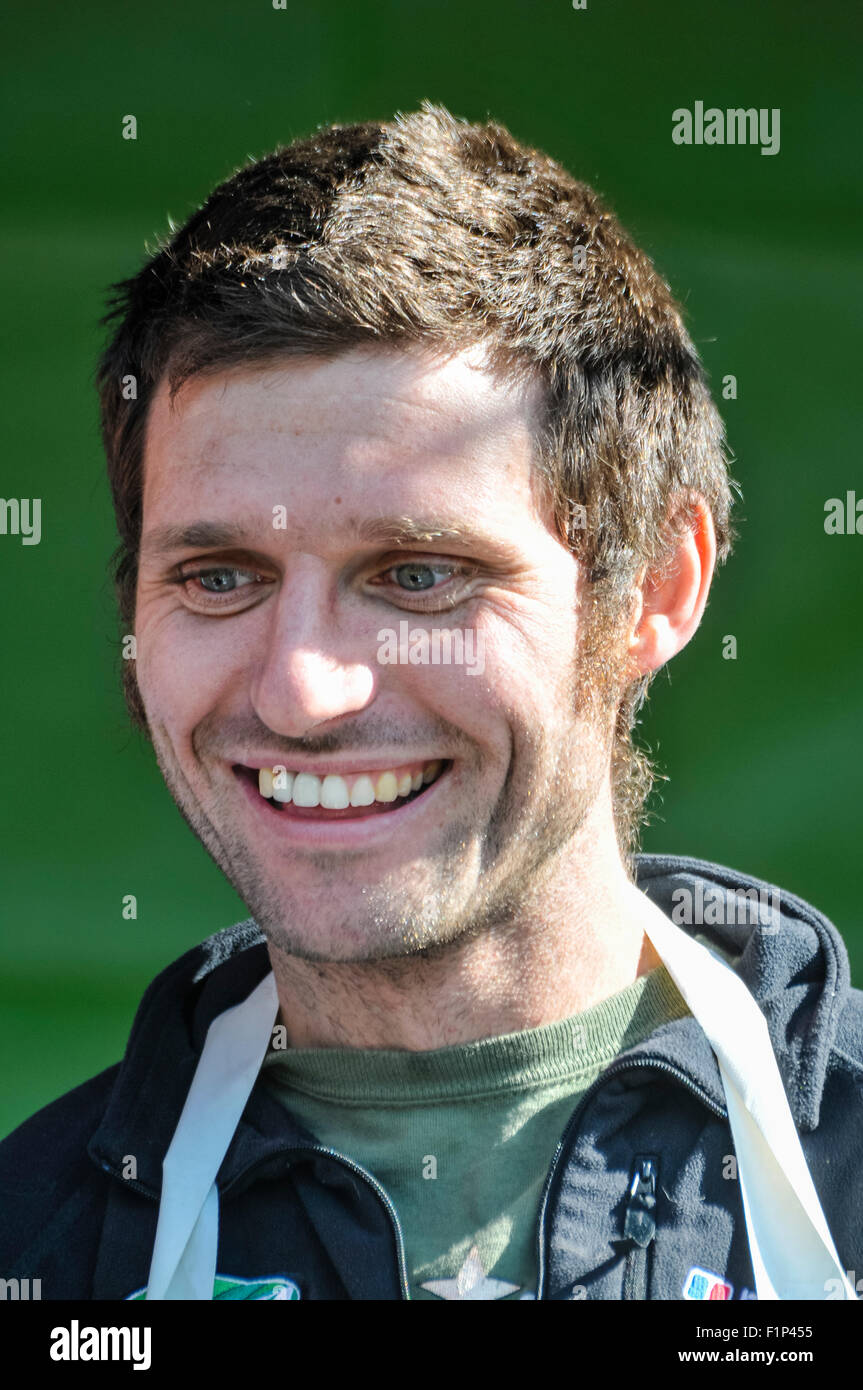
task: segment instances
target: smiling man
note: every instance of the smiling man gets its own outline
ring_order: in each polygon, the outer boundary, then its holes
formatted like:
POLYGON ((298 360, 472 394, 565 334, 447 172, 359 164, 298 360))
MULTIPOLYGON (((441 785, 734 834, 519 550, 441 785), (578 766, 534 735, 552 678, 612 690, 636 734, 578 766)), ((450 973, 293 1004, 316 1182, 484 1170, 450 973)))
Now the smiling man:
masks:
POLYGON ((730 495, 721 424, 670 291, 590 189, 495 125, 471 126, 430 105, 393 123, 327 128, 235 174, 116 295, 99 378, 105 442, 121 540, 116 573, 121 613, 138 651, 125 673, 127 699, 182 814, 249 908, 250 920, 210 938, 159 975, 142 1002, 124 1059, 17 1130, 0 1152, 16 1211, 5 1219, 4 1269, 42 1281, 44 1298, 515 1299, 687 1299, 854 1296, 844 1269, 863 1266, 859 1171, 863 1014, 837 930, 811 906, 763 884, 709 862, 636 853, 651 769, 631 735, 650 678, 691 639, 703 614, 715 566, 730 550, 730 495), (412 641, 382 656, 382 642, 406 622, 412 641), (451 654, 482 651, 481 671, 451 654))

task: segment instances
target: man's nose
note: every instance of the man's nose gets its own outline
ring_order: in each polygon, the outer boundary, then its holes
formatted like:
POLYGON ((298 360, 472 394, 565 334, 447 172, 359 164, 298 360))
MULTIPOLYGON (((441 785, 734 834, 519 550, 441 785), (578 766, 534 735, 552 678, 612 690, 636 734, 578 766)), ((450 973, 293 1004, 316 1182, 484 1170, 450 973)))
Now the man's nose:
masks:
POLYGON ((363 710, 372 700, 376 685, 375 648, 358 658, 359 635, 346 633, 343 626, 336 622, 331 608, 306 590, 302 595, 281 596, 267 640, 268 644, 264 664, 250 694, 256 714, 274 733, 299 738, 331 720, 363 710))

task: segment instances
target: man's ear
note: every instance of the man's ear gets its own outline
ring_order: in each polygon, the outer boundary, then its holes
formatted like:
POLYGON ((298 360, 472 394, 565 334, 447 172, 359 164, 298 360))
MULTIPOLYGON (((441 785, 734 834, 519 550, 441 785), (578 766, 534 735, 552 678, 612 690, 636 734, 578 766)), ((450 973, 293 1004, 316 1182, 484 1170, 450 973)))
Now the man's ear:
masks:
POLYGON ((631 678, 657 670, 681 650, 688 642, 697 628, 705 608, 716 561, 716 537, 710 508, 700 495, 691 494, 685 502, 687 525, 678 535, 660 568, 653 570, 644 569, 638 579, 635 608, 628 647, 631 678))

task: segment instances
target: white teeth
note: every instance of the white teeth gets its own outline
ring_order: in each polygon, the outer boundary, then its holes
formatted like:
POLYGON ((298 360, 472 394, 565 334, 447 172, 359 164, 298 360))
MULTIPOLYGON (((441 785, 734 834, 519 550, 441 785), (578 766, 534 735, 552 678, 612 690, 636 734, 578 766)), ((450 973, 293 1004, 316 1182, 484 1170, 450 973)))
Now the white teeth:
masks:
POLYGON ((329 809, 344 809, 349 806, 350 800, 346 781, 339 775, 327 775, 323 780, 320 790, 320 805, 329 809))
POLYGON ((283 766, 279 765, 273 769, 272 776, 273 790, 272 795, 274 800, 280 803, 287 804, 292 800, 292 790, 294 782, 294 774, 287 771, 283 766))
POLYGON ((379 802, 392 802, 398 797, 398 783, 395 774, 388 770, 380 775, 375 786, 375 799, 379 802))
POLYGON ((293 789, 293 803, 300 807, 315 807, 319 805, 321 798, 321 779, 314 774, 298 773, 295 778, 293 789))
POLYGON ((350 796, 350 806, 361 807, 373 804, 375 797, 374 785, 370 777, 366 775, 361 775, 357 779, 352 788, 350 796))
POLYGON ((406 797, 432 782, 440 775, 442 763, 437 759, 415 773, 405 772, 398 774, 393 770, 387 770, 374 777, 365 773, 347 778, 337 774, 318 775, 302 772, 294 773, 287 770, 284 765, 258 769, 259 792, 262 796, 282 804, 292 803, 299 807, 322 807, 333 810, 369 806, 375 802, 388 803, 406 797))

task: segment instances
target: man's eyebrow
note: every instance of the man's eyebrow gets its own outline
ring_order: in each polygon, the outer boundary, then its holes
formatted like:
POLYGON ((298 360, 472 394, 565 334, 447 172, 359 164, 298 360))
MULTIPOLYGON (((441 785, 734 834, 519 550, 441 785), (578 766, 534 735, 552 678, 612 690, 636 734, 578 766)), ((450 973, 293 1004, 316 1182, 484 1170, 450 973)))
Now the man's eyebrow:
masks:
POLYGON ((368 519, 349 528, 358 539, 370 543, 387 543, 395 545, 414 543, 426 543, 440 541, 465 544, 478 540, 476 532, 468 528, 446 521, 435 519, 414 519, 407 517, 382 517, 368 519))
POLYGON ((141 551, 156 555, 171 553, 178 550, 190 548, 208 548, 238 546, 249 540, 249 531, 241 524, 201 520, 185 526, 170 524, 156 527, 144 534, 141 543, 141 551))
MULTIPOLYGON (((479 538, 474 531, 447 521, 432 519, 414 519, 407 517, 379 517, 345 522, 344 532, 362 543, 400 545, 441 542, 460 544, 476 542, 479 538)), ((182 549, 243 547, 261 538, 256 526, 243 523, 201 520, 185 525, 166 524, 146 532, 142 539, 141 551, 154 555, 169 554, 182 549)))

